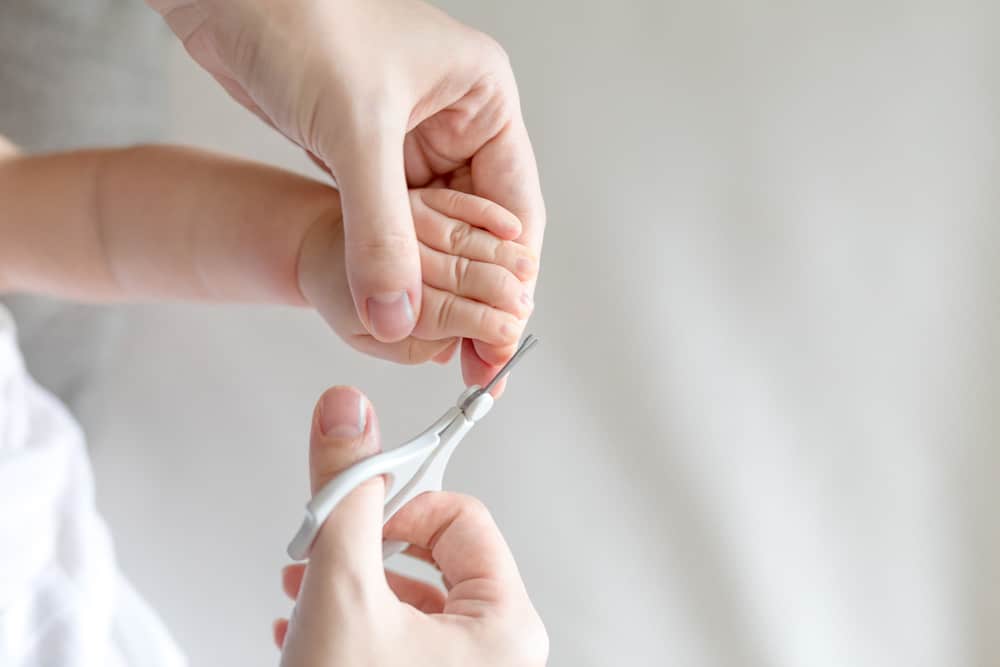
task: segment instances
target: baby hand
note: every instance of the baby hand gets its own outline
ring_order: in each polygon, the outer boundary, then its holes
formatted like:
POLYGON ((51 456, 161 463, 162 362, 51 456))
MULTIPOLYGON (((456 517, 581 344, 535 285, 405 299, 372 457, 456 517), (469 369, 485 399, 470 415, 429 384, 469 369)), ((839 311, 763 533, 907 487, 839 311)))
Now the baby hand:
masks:
MULTIPOLYGON (((446 189, 421 189, 410 191, 411 208, 420 249, 422 277, 422 304, 411 336, 396 343, 382 343, 370 335, 358 318, 347 280, 343 227, 339 214, 318 219, 306 234, 299 257, 298 278, 302 295, 349 345, 367 354, 400 363, 419 364, 431 359, 448 360, 461 338, 479 341, 496 350, 514 349, 533 307, 526 283, 536 276, 538 261, 530 249, 512 240, 521 235, 521 224, 515 216, 498 205, 474 195, 446 189)), ((489 359, 488 363, 500 363, 503 359, 489 359)))

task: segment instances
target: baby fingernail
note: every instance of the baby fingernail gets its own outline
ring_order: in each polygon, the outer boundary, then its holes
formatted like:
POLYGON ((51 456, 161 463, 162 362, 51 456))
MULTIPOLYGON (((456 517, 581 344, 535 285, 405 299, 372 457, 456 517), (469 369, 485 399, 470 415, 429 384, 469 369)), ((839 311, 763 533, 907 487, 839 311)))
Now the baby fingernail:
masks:
POLYGON ((533 260, 522 257, 516 261, 516 270, 521 275, 533 275, 536 269, 536 264, 533 260))
POLYGON ((368 318, 372 332, 377 338, 387 340, 396 340, 408 334, 412 328, 414 317, 412 306, 407 291, 377 294, 367 299, 368 318))
POLYGON ((322 432, 326 437, 341 438, 355 438, 361 435, 365 430, 367 418, 366 401, 364 397, 356 391, 350 390, 331 390, 324 395, 319 407, 319 424, 322 432))
POLYGON ((529 291, 525 290, 522 294, 520 300, 523 305, 530 308, 532 305, 532 297, 529 291))

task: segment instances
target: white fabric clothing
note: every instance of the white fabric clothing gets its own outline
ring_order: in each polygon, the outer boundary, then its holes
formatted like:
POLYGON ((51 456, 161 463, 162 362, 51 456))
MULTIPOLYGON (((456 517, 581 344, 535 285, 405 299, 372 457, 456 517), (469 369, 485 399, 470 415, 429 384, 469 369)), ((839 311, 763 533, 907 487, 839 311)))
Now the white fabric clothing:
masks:
POLYGON ((124 667, 133 666, 178 667, 186 663, 161 624, 118 571, 109 533, 95 506, 91 474, 82 431, 61 404, 27 375, 16 344, 15 328, 8 312, 0 306, 0 664, 4 667, 124 667))

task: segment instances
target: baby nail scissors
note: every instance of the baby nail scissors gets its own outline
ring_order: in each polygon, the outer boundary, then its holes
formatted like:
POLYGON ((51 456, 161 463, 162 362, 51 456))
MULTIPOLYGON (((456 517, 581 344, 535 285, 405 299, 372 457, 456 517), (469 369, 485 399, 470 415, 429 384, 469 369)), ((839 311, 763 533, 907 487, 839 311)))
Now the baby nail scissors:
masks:
MULTIPOLYGON (((462 393, 453 407, 422 433, 399 447, 362 460, 346 469, 325 485, 306 505, 305 517, 298 531, 287 548, 288 556, 297 561, 307 558, 313 542, 326 519, 339 502, 362 483, 377 476, 386 476, 386 486, 383 522, 386 522, 408 502, 423 492, 441 489, 445 468, 455 448, 476 422, 486 415, 495 401, 489 392, 539 340, 534 335, 528 335, 522 342, 513 356, 484 387, 471 386, 462 393)), ((385 541, 383 545, 383 558, 399 553, 409 545, 403 542, 385 541)))

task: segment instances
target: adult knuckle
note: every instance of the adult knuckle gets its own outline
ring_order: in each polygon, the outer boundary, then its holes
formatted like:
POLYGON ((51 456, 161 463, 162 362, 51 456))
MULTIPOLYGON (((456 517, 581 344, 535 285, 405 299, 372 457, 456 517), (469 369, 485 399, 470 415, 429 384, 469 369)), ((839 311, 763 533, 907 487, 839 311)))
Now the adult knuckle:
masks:
POLYGON ((347 245, 350 252, 362 254, 368 261, 376 261, 395 260, 400 257, 417 251, 416 245, 413 236, 399 232, 385 232, 369 238, 348 240, 347 245))
POLYGON ((497 39, 486 33, 478 32, 478 42, 485 58, 496 67, 510 69, 511 63, 509 54, 503 45, 497 39))
POLYGON ((481 500, 476 497, 462 494, 455 497, 460 513, 479 522, 483 522, 492 521, 492 516, 488 508, 481 500))

